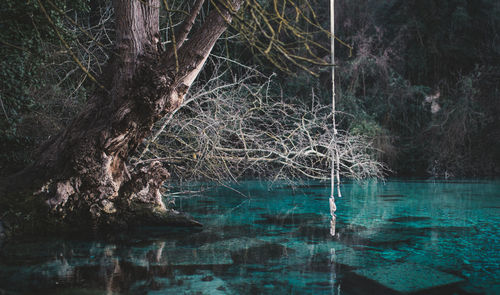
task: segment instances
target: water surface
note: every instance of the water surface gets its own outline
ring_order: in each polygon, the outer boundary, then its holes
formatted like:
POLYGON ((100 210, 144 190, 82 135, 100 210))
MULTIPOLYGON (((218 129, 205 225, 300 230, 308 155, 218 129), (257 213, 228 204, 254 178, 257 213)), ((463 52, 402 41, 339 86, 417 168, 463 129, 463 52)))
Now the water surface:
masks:
POLYGON ((402 181, 347 183, 343 185, 343 198, 337 200, 337 238, 329 235, 328 185, 314 182, 292 187, 285 184, 276 184, 269 190, 269 183, 247 181, 233 187, 246 196, 229 189, 202 184, 187 188, 191 190, 203 189, 202 193, 176 197, 176 208, 190 213, 205 225, 202 229, 143 228, 107 237, 68 237, 9 242, 0 250, 0 294, 289 294, 500 294, 500 245, 498 228, 500 223, 500 181, 402 181))

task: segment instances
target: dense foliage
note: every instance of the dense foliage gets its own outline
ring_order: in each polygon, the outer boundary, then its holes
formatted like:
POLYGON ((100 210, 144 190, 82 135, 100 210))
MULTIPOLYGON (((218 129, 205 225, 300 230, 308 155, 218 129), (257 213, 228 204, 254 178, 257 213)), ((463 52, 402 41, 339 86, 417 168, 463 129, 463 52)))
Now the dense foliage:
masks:
MULTIPOLYGON (((500 46, 498 42, 498 34, 500 27, 500 3, 494 0, 467 1, 463 0, 438 1, 434 0, 416 1, 397 0, 387 1, 365 0, 337 0, 337 33, 339 38, 354 46, 353 57, 349 56, 349 49, 340 45, 336 55, 337 63, 340 110, 346 114, 341 121, 341 127, 353 133, 371 136, 380 151, 379 157, 387 164, 396 175, 450 177, 498 175, 500 164, 500 101, 499 93, 500 77, 500 46)), ((325 102, 329 100, 331 79, 326 69, 318 80, 300 73, 292 77, 282 77, 286 95, 308 97, 312 86, 325 102)), ((327 6, 317 10, 326 27, 328 23, 327 6)), ((327 4, 317 2, 318 7, 327 4)))
POLYGON ((93 32, 103 31, 105 12, 103 1, 54 1, 48 0, 21 1, 7 0, 0 3, 0 151, 0 174, 9 174, 21 168, 32 161, 33 151, 50 136, 62 130, 82 107, 94 85, 89 81, 88 77, 75 62, 75 58, 82 60, 88 71, 97 76, 101 71, 101 66, 107 58, 103 47, 111 43, 93 32), (88 37, 94 33, 93 39, 88 37))
MULTIPOLYGON (((500 25, 500 4, 495 0, 337 0, 337 36, 354 48, 351 57, 348 48, 339 44, 337 52, 338 90, 341 115, 340 128, 354 135, 369 136, 379 152, 377 156, 397 175, 467 176, 498 175, 500 164, 500 102, 499 94, 500 76, 500 46, 498 40, 500 25)), ((29 162, 33 149, 50 135, 62 129, 82 106, 94 86, 84 71, 75 64, 70 52, 57 35, 55 26, 91 74, 97 76, 101 73, 101 66, 110 55, 109 48, 113 31, 109 30, 109 1, 23 1, 5 0, 0 5, 0 168, 3 174, 10 174, 29 162), (49 17, 42 12, 40 2, 47 10, 49 17)), ((273 90, 281 97, 303 98, 305 106, 313 96, 325 105, 330 99, 329 67, 311 65, 310 70, 320 75, 316 78, 302 68, 291 65, 284 73, 265 58, 258 46, 248 46, 248 40, 229 38, 221 40, 215 54, 224 55, 238 62, 258 65, 265 74, 278 73, 277 80, 282 86, 273 90)), ((316 12, 314 16, 324 27, 328 27, 328 3, 324 1, 311 1, 316 12)), ((310 37, 328 49, 328 40, 312 32, 310 37)), ((318 48, 312 51, 318 58, 328 61, 328 52, 318 48)), ((166 26, 177 21, 163 16, 161 20, 166 26)), ((169 41, 169 30, 163 29, 162 41, 169 41)), ((282 11, 293 16, 295 8, 290 6, 282 11)), ((250 20, 243 25, 259 27, 250 20)), ((265 6, 273 2, 257 1, 265 6)), ((313 32, 318 29, 311 25, 309 29, 313 32)), ((206 71, 213 71, 208 64, 206 71)))

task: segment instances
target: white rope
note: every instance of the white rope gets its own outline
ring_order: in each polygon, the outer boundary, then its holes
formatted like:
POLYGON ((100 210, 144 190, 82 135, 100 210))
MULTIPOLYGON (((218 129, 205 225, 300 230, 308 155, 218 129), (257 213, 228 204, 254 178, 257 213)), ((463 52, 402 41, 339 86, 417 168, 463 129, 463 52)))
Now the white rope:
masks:
POLYGON ((337 136, 338 132, 336 128, 336 123, 335 114, 336 110, 335 99, 335 34, 335 23, 334 18, 335 14, 334 9, 334 0, 330 0, 330 21, 331 43, 331 60, 332 68, 331 72, 332 80, 332 114, 333 136, 332 134, 333 147, 331 169, 331 191, 329 200, 330 212, 331 216, 330 227, 330 234, 335 237, 335 232, 336 218, 335 213, 336 209, 334 193, 335 189, 335 177, 337 180, 337 189, 338 197, 341 197, 340 186, 340 172, 339 174, 340 167, 339 154, 337 144, 337 136))

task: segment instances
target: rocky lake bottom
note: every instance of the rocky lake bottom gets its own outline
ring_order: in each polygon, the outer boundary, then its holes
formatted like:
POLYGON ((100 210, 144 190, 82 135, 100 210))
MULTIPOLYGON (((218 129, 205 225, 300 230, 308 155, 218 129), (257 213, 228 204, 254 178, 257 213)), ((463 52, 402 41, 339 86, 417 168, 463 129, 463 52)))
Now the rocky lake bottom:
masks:
POLYGON ((203 228, 142 227, 129 232, 98 236, 83 236, 56 237, 9 241, 0 247, 0 294, 347 294, 500 294, 500 182, 487 180, 442 181, 435 180, 390 180, 386 181, 345 182, 342 187, 344 197, 337 199, 337 236, 331 237, 329 230, 328 183, 307 182, 292 186, 282 183, 247 181, 232 185, 231 189, 204 183, 171 190, 201 191, 194 194, 175 194, 175 209, 189 213, 204 224, 203 228))

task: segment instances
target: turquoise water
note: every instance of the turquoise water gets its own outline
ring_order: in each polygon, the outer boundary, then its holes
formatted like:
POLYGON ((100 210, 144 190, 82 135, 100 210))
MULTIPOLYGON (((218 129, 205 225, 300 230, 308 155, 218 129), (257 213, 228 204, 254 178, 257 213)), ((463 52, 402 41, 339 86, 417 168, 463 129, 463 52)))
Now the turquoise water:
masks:
POLYGON ((145 228, 105 237, 68 237, 9 242, 0 251, 0 294, 214 294, 500 294, 500 241, 498 228, 500 224, 500 181, 462 181, 456 182, 400 181, 349 183, 343 185, 343 198, 337 200, 337 238, 329 236, 328 184, 306 183, 293 188, 276 183, 271 190, 266 182, 245 182, 233 187, 246 196, 229 189, 204 185, 190 187, 189 190, 204 189, 201 193, 176 197, 176 208, 190 213, 205 225, 200 229, 145 228))

